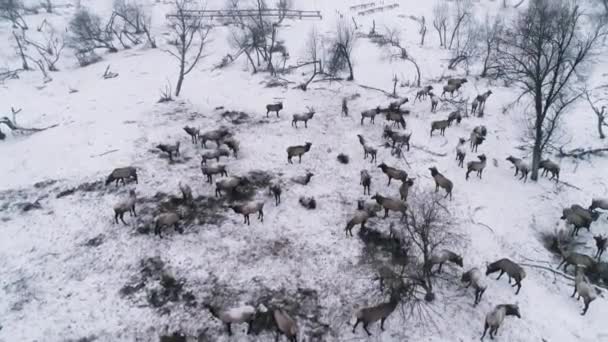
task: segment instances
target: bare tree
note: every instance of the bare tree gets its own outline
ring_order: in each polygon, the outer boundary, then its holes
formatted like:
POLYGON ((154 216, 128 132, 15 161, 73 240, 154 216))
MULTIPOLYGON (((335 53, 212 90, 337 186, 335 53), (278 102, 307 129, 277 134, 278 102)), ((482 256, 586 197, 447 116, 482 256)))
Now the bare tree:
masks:
POLYGON ((329 72, 334 75, 338 72, 347 68, 349 72, 349 76, 347 80, 351 81, 354 80, 354 72, 352 56, 352 52, 357 38, 354 29, 347 20, 338 20, 335 35, 331 43, 329 59, 328 64, 327 62, 329 72))
POLYGON ((189 11, 198 9, 197 3, 191 0, 175 0, 174 5, 175 16, 170 18, 170 26, 172 29, 172 34, 176 44, 172 50, 165 50, 178 60, 179 68, 179 72, 177 84, 175 90, 175 97, 179 96, 185 76, 191 72, 203 56, 202 53, 206 44, 210 27, 202 25, 202 19, 198 16, 192 16, 189 11))
POLYGON ((305 62, 297 67, 313 64, 313 73, 309 79, 297 87, 305 91, 306 91, 309 84, 314 80, 316 76, 324 73, 323 69, 322 56, 322 52, 323 48, 322 46, 321 37, 318 32, 315 26, 313 26, 308 35, 305 48, 305 54, 306 58, 305 62))
POLYGON ((272 21, 264 12, 269 9, 266 0, 255 0, 251 9, 257 12, 257 15, 243 16, 238 14, 238 10, 242 9, 241 4, 239 0, 228 0, 226 7, 227 11, 234 13, 233 20, 236 25, 231 31, 229 38, 230 44, 240 50, 235 55, 235 59, 243 53, 247 56, 248 60, 251 64, 255 73, 261 66, 262 61, 265 65, 265 69, 274 75, 276 71, 273 58, 275 53, 280 53, 284 63, 289 55, 284 45, 278 39, 278 30, 284 18, 284 14, 286 10, 291 8, 293 2, 286 0, 279 0, 276 4, 281 14, 277 21, 272 21), (254 62, 254 53, 257 66, 254 62))
POLYGON ((500 75, 500 70, 498 62, 498 45, 504 29, 504 24, 500 17, 498 16, 492 21, 487 15, 481 27, 481 39, 483 43, 483 68, 480 76, 485 77, 490 76, 495 77, 500 75))
POLYGON ((382 46, 387 46, 398 49, 398 53, 392 56, 410 62, 415 67, 416 71, 416 84, 419 88, 421 84, 421 73, 420 68, 415 59, 408 52, 403 46, 401 42, 401 32, 399 28, 395 27, 393 28, 386 28, 386 33, 377 38, 376 41, 378 43, 382 46))
POLYGON ((101 48, 106 49, 110 52, 118 52, 113 43, 113 34, 110 25, 102 25, 102 18, 83 7, 76 11, 69 23, 68 30, 69 34, 68 41, 68 45, 76 50, 77 53, 82 53, 89 52, 101 48))
POLYGON ((455 37, 456 45, 451 51, 452 55, 448 67, 450 69, 454 69, 464 62, 467 74, 471 63, 479 57, 480 51, 480 26, 475 19, 471 17, 460 23, 461 27, 455 37))
POLYGON ((442 203, 442 197, 431 191, 419 192, 412 194, 412 200, 408 200, 408 215, 404 229, 405 235, 409 237, 414 250, 409 252, 414 252, 419 261, 419 267, 409 274, 410 279, 414 280, 416 284, 422 287, 426 291, 425 299, 431 302, 434 298, 433 287, 436 275, 431 272, 432 265, 431 258, 434 253, 442 249, 460 244, 461 236, 454 232, 452 227, 453 221, 452 216, 442 203))
POLYGON ((603 131, 603 127, 608 127, 608 123, 605 122, 606 116, 608 114, 606 111, 606 106, 608 103, 608 99, 602 98, 604 99, 593 100, 590 91, 585 91, 585 96, 591 108, 594 112, 597 118, 597 126, 598 132, 600 139, 605 139, 605 135, 603 131), (598 108, 598 103, 602 102, 601 108, 598 108))
POLYGON ((10 21, 15 29, 20 28, 18 29, 27 30, 28 26, 21 14, 25 9, 22 0, 0 0, 0 19, 4 19, 10 21))
POLYGON ((452 49, 455 38, 458 45, 460 40, 456 37, 460 34, 462 26, 465 26, 472 16, 471 10, 472 6, 471 0, 455 0, 455 10, 452 17, 453 23, 453 27, 450 39, 449 49, 452 49))
POLYGON ((559 125, 560 119, 567 111, 570 105, 584 94, 579 85, 584 78, 581 73, 586 64, 591 60, 592 52, 597 49, 606 33, 605 22, 589 20, 574 1, 564 0, 531 0, 528 9, 520 13, 514 25, 505 32, 499 45, 500 65, 504 72, 507 80, 521 89, 520 99, 526 96, 532 100, 534 111, 532 117, 534 133, 532 171, 531 180, 537 180, 539 164, 543 153, 550 142, 559 125))
POLYGON ((433 25, 436 30, 437 31, 440 43, 440 47, 447 47, 447 35, 448 15, 449 9, 448 5, 444 2, 440 0, 433 8, 433 25))

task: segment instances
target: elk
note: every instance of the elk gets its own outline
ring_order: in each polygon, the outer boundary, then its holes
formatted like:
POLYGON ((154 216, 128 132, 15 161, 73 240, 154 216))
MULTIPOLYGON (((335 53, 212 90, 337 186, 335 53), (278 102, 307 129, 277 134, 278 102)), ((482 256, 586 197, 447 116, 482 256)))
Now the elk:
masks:
POLYGON ((305 128, 307 128, 307 124, 308 120, 312 119, 315 113, 315 109, 311 107, 307 107, 308 111, 307 113, 301 114, 295 114, 293 115, 292 124, 291 122, 292 127, 298 128, 297 126, 297 122, 302 120, 305 124, 305 128))
POLYGON ((198 128, 186 126, 184 126, 183 129, 187 134, 191 136, 191 139, 193 144, 197 144, 200 132, 200 129, 198 128))
POLYGON ((122 200, 116 204, 113 208, 115 215, 115 223, 118 224, 118 218, 126 225, 127 224, 124 220, 124 213, 129 212, 131 216, 136 216, 135 206, 136 200, 136 194, 134 190, 130 190, 128 198, 122 200))
POLYGON ((500 271, 500 273, 496 280, 500 279, 504 273, 507 273, 508 277, 509 284, 511 284, 511 278, 515 279, 515 284, 511 285, 513 287, 517 286, 516 296, 522 287, 521 282, 526 276, 525 272, 521 266, 507 258, 504 258, 492 263, 487 266, 486 276, 493 273, 500 271))
POLYGON ((489 327, 490 330, 490 338, 494 339, 498 329, 504 320, 505 316, 515 316, 521 319, 521 315, 518 306, 514 304, 502 304, 496 306, 491 312, 486 315, 484 326, 484 331, 481 337, 482 341, 485 336, 489 327))
POLYGON ((492 90, 489 90, 484 93, 477 96, 474 100, 472 106, 472 114, 476 114, 475 113, 477 109, 479 110, 478 115, 478 116, 482 116, 485 108, 485 104, 488 97, 492 94, 492 90))
POLYGON ((279 113, 283 108, 283 103, 281 102, 279 102, 275 104, 270 104, 266 105, 267 113, 267 119, 268 117, 270 112, 276 112, 276 116, 279 117, 279 113))
POLYGON ((436 185, 436 192, 438 191, 440 187, 446 190, 446 198, 449 194, 451 201, 452 197, 453 184, 450 180, 440 173, 438 171, 436 167, 431 167, 429 169, 434 180, 436 185))
POLYGON ((124 186, 126 184, 126 180, 133 179, 137 185, 138 183, 138 178, 136 169, 133 167, 125 167, 121 168, 117 168, 113 170, 111 174, 107 178, 105 184, 107 187, 111 182, 115 181, 117 187, 120 180, 124 186))
POLYGON ((421 100, 426 99, 430 92, 433 88, 432 86, 426 86, 424 87, 416 93, 416 96, 414 102, 417 100, 421 100))
POLYGON ((288 156, 288 163, 293 164, 292 159, 292 157, 297 156, 299 159, 299 163, 301 163, 301 157, 311 149, 312 143, 306 141, 305 145, 301 145, 291 146, 286 149, 288 156))

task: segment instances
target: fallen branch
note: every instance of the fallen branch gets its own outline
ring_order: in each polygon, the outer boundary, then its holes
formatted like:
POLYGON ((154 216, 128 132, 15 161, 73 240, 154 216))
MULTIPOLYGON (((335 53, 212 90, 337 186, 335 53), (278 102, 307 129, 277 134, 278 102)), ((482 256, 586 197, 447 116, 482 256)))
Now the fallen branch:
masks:
POLYGON ((440 157, 444 157, 448 155, 445 153, 440 153, 432 151, 429 150, 424 147, 415 145, 412 144, 412 147, 420 150, 427 153, 432 155, 435 156, 440 157))
MULTIPOLYGON (((519 265, 549 271, 556 275, 562 276, 564 278, 571 281, 574 281, 574 277, 571 276, 547 266, 539 265, 524 263, 519 263, 519 265)), ((602 286, 604 285, 593 284, 597 291, 601 292, 602 294, 602 290, 608 290, 608 287, 602 286)))
POLYGON ((582 189, 576 186, 564 181, 558 181, 559 184, 562 184, 569 187, 576 189, 580 191, 582 191, 582 189))
POLYGON ((119 149, 112 149, 114 150, 110 150, 100 154, 94 155, 89 156, 91 157, 91 158, 104 156, 105 155, 119 151, 119 149))
POLYGON ((105 79, 109 79, 118 77, 119 74, 110 71, 110 65, 108 65, 103 75, 104 80, 105 79))
POLYGON ((559 147, 559 156, 560 158, 569 157, 580 159, 581 159, 585 156, 590 155, 598 155, 608 151, 608 148, 600 148, 585 150, 581 148, 574 149, 568 152, 564 152, 563 147, 559 147))
POLYGON ((357 84, 361 87, 365 89, 378 91, 384 94, 389 97, 393 97, 393 94, 384 90, 377 88, 372 87, 363 85, 361 84, 357 84))
POLYGON ((46 130, 52 128, 56 127, 60 124, 56 124, 49 126, 41 128, 30 128, 22 127, 16 124, 11 120, 7 117, 3 117, 1 118, 0 119, 0 124, 4 124, 14 131, 29 132, 38 132, 46 130))

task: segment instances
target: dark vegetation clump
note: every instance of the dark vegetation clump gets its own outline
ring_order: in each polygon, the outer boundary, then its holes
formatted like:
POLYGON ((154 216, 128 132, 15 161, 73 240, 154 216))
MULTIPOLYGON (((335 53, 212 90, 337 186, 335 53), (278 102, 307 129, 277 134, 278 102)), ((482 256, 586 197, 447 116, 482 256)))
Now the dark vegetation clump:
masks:
POLYGON ((104 243, 105 237, 105 235, 104 234, 100 234, 88 240, 84 243, 85 246, 90 247, 97 247, 104 243))
POLYGON ((160 336, 160 342, 187 342, 187 336, 179 332, 175 332, 170 335, 166 335, 160 336))
POLYGON ((557 256, 561 256, 559 246, 567 250, 571 250, 578 244, 573 236, 564 230, 557 230, 550 232, 546 231, 539 233, 539 238, 543 246, 549 251, 557 256))
POLYGON ((316 201, 314 197, 300 197, 299 199, 299 203, 305 208, 311 210, 312 210, 316 209, 317 205, 316 201))
POLYGON ((394 239, 383 233, 374 229, 368 228, 359 231, 358 236, 364 244, 363 251, 361 257, 363 263, 374 261, 384 262, 385 260, 395 265, 404 266, 408 264, 408 249, 401 245, 398 240, 394 239))
POLYGON ((341 163, 344 164, 348 164, 349 162, 349 157, 346 155, 341 153, 337 156, 337 160, 341 163))
POLYGON ((249 122, 250 116, 249 114, 243 112, 237 111, 226 111, 221 114, 223 119, 227 120, 233 124, 237 125, 249 122))
POLYGON ((231 201, 249 201, 253 199, 258 190, 265 190, 269 187, 270 183, 274 176, 270 173, 265 171, 257 170, 253 170, 242 176, 249 180, 248 184, 240 186, 232 193, 227 194, 228 199, 231 201))
POLYGON ((106 187, 103 181, 99 181, 91 182, 86 182, 81 184, 74 188, 66 189, 59 192, 56 196, 56 198, 60 198, 68 196, 73 194, 76 192, 86 192, 103 191, 107 189, 105 188, 111 189, 116 187, 106 187))
POLYGON ((166 312, 170 310, 167 306, 168 303, 178 304, 182 304, 189 307, 195 307, 197 304, 195 295, 185 289, 186 281, 184 278, 176 278, 167 268, 164 262, 158 257, 142 259, 139 266, 140 272, 132 281, 121 288, 120 294, 125 297, 130 297, 141 291, 145 291, 145 297, 148 304, 155 308, 160 309, 166 312))

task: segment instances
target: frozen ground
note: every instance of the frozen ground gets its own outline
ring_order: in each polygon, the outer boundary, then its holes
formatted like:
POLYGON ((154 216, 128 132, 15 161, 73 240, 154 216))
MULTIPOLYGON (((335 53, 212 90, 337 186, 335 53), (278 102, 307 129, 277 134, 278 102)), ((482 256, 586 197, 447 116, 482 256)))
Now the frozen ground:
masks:
MULTIPOLYGON (((488 279, 489 287, 482 302, 474 309, 471 294, 453 283, 438 283, 435 325, 412 324, 397 313, 388 319, 384 333, 374 324, 371 338, 350 332, 354 308, 384 300, 372 279, 373 267, 362 258, 363 243, 357 238, 344 238, 343 227, 361 195, 358 172, 365 167, 373 174, 372 191, 398 196, 398 185, 386 186, 382 172, 363 160, 356 133, 380 144, 384 120, 379 116, 375 125, 359 125, 358 112, 390 101, 382 93, 361 88, 358 84, 388 89, 394 73, 413 81, 413 69, 401 62, 392 62, 365 37, 355 47, 356 82, 317 83, 307 92, 285 88, 265 88, 266 74, 251 75, 242 60, 219 72, 211 69, 229 50, 222 27, 215 30, 207 57, 187 78, 178 102, 157 104, 159 90, 169 77, 174 84, 176 64, 165 51, 163 15, 170 6, 151 2, 160 49, 136 48, 105 56, 102 62, 80 69, 70 57, 64 59, 52 82, 42 85, 39 73, 29 72, 0 86, 1 111, 6 112, 12 106, 24 108, 18 119, 22 126, 60 125, 55 128, 29 136, 10 136, 0 144, 0 232, 0 341, 154 341, 177 330, 203 341, 270 341, 275 337, 267 332, 246 337, 244 326, 234 326, 235 336, 229 339, 220 323, 199 305, 210 300, 226 304, 251 303, 271 297, 285 302, 298 299, 302 307, 297 317, 303 341, 472 341, 480 337, 485 315, 495 304, 516 302, 521 306, 522 320, 508 319, 499 332, 500 341, 608 341, 606 298, 598 298, 585 317, 579 316, 582 303, 570 298, 572 283, 545 271, 529 268, 518 297, 506 282, 488 279), (181 128, 188 123, 209 130, 224 124, 233 130, 243 149, 238 158, 227 159, 229 174, 241 175, 259 169, 286 183, 281 206, 276 207, 264 188, 253 196, 265 202, 265 219, 262 224, 252 216, 250 228, 223 203, 205 199, 213 196, 214 187, 205 183, 199 168, 200 146, 192 146, 181 128), (192 185, 194 195, 209 204, 181 236, 169 229, 165 240, 138 231, 136 221, 128 217, 129 226, 112 223, 112 205, 134 185, 117 188, 99 184, 113 168, 126 165, 137 166, 140 180, 136 188, 139 196, 140 224, 151 214, 151 200, 158 192, 177 195, 179 181, 192 185), (155 308, 149 294, 162 292, 170 280, 154 278, 163 271, 177 279, 175 300, 155 308), (172 165, 153 150, 156 143, 182 141, 182 157, 172 165), (307 141, 314 145, 301 164, 287 165, 284 148, 307 141), (306 106, 313 106, 317 112, 308 129, 290 127, 291 114, 304 111, 306 106), (219 106, 249 114, 246 123, 235 125, 222 118, 219 106), (286 104, 280 118, 264 118, 264 106, 280 98, 286 104), (351 117, 340 117, 340 98, 357 94, 361 96, 350 102, 351 117), (288 180, 309 170, 315 174, 308 187, 292 183, 288 180), (318 209, 309 212, 298 204, 299 196, 315 196, 318 209), (89 190, 56 199, 57 193, 89 182, 89 190), (42 209, 23 212, 18 203, 40 199, 42 209), (101 77, 108 63, 120 77, 102 81, 101 77), (350 165, 336 162, 338 152, 350 155, 350 165)), ((562 180, 576 187, 546 181, 523 183, 512 177, 512 169, 504 159, 510 154, 528 156, 521 150, 522 114, 518 109, 503 113, 502 108, 516 97, 514 90, 470 77, 462 95, 469 98, 489 88, 494 91, 483 118, 465 118, 461 125, 447 129, 446 137, 428 137, 430 122, 448 115, 448 106, 431 115, 428 102, 405 105, 413 113, 406 119, 414 146, 404 160, 392 157, 387 149, 379 148, 378 161, 402 167, 415 177, 417 190, 434 187, 427 167, 435 166, 455 182, 454 199, 446 204, 457 219, 453 229, 466 237, 461 249, 466 269, 505 257, 521 262, 556 265, 558 261, 542 246, 537 234, 564 226, 559 219, 562 207, 575 203, 587 204, 592 196, 606 195, 606 158, 577 162, 561 159, 562 180), (489 139, 479 149, 491 160, 482 180, 464 181, 464 171, 452 160, 457 137, 465 137, 480 123, 490 128, 489 139)), ((425 81, 447 74, 447 53, 437 47, 435 32, 429 31, 425 48, 417 45, 416 25, 404 15, 430 15, 434 1, 401 1, 398 10, 357 18, 361 33, 368 33, 373 18, 378 25, 400 25, 410 53, 419 60, 425 81)), ((323 21, 289 21, 281 33, 295 62, 303 52, 303 42, 312 24, 327 36, 339 12, 350 17, 349 8, 355 1, 296 1, 296 8, 322 10, 323 21)), ((573 147, 599 146, 593 115, 582 102, 564 122, 573 147)), ((0 34, 2 64, 17 64, 9 45, 10 26, 2 22, 0 34)), ((27 16, 31 26, 45 18, 62 27, 72 11, 68 8, 54 15, 27 16)), ((499 11, 500 1, 475 1, 476 13, 499 11)), ((111 9, 110 1, 81 1, 102 13, 111 9)), ((594 82, 605 82, 605 59, 595 65, 594 82)), ((594 253, 589 232, 582 232, 583 252, 594 253)), ((593 233, 608 232, 605 215, 593 226, 593 233)), ((386 232, 389 223, 376 218, 368 226, 386 232)), ((399 95, 413 98, 415 88, 398 88, 399 95)), ((305 77, 294 74, 286 76, 298 82, 305 77)), ((450 269, 452 275, 459 278, 460 270, 450 269)), ((223 2, 209 2, 210 9, 223 2)))

